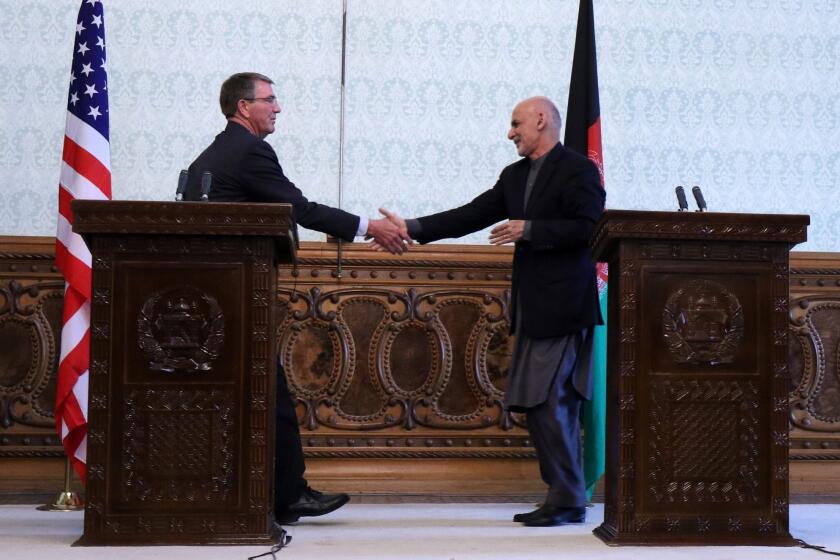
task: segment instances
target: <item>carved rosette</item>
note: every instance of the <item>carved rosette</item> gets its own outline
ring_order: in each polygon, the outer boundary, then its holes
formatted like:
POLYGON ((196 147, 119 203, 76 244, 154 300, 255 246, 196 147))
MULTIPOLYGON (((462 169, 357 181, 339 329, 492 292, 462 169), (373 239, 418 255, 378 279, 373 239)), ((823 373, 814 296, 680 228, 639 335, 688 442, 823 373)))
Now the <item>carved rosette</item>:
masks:
MULTIPOLYGON (((88 410, 87 470, 94 476, 88 478, 85 519, 85 533, 91 533, 105 531, 112 533, 120 528, 109 521, 105 512, 107 468, 107 444, 110 434, 107 410, 97 408, 88 410)), ((91 365, 88 387, 90 395, 109 395, 111 360, 109 338, 91 338, 90 345, 91 365)), ((113 280, 112 251, 125 248, 121 243, 112 247, 98 239, 91 248, 91 253, 95 255, 92 282, 92 293, 102 293, 110 289, 113 280)), ((110 327, 112 298, 98 298, 91 301, 91 325, 97 324, 110 327)))
MULTIPOLYGON (((619 337, 618 353, 617 357, 621 374, 617 380, 620 404, 618 409, 619 455, 625 459, 633 456, 636 445, 635 430, 636 425, 634 401, 631 397, 636 393, 638 365, 637 360, 638 351, 637 338, 625 336, 627 332, 635 332, 638 326, 639 281, 638 277, 639 263, 637 250, 629 247, 621 247, 619 257, 621 266, 610 263, 614 276, 610 276, 610 291, 617 294, 617 301, 621 302, 617 310, 609 309, 612 316, 618 315, 625 334, 619 337)), ((618 492, 620 497, 615 507, 605 509, 605 524, 627 531, 635 523, 633 500, 636 484, 635 471, 625 471, 625 475, 618 480, 618 492)))
MULTIPOLYGON (((275 369, 276 353, 272 330, 275 324, 273 304, 269 296, 276 287, 276 269, 272 255, 275 249, 273 240, 265 237, 243 245, 248 249, 251 271, 250 326, 252 333, 260 333, 250 338, 250 363, 246 365, 245 373, 249 379, 251 404, 246 408, 250 431, 248 438, 249 489, 246 493, 247 503, 247 512, 241 516, 230 518, 235 533, 246 531, 262 532, 265 521, 266 508, 273 498, 266 493, 269 487, 266 483, 273 459, 269 454, 270 426, 275 410, 271 399, 273 382, 266 373, 275 369)), ((237 247, 233 245, 230 250, 236 251, 237 247)))
POLYGON ((774 440, 770 450, 770 463, 768 467, 770 472, 770 495, 774 501, 784 501, 786 506, 773 514, 775 534, 788 534, 789 518, 788 520, 790 485, 788 478, 781 479, 773 475, 773 471, 778 468, 787 469, 789 462, 790 434, 790 409, 787 405, 791 383, 788 362, 789 339, 788 334, 788 313, 790 286, 789 271, 789 246, 774 245, 766 248, 766 253, 771 263, 773 273, 771 283, 770 300, 773 306, 771 313, 773 334, 768 376, 771 403, 770 410, 770 428, 774 440), (783 442, 776 441, 776 434, 784 434, 783 442))

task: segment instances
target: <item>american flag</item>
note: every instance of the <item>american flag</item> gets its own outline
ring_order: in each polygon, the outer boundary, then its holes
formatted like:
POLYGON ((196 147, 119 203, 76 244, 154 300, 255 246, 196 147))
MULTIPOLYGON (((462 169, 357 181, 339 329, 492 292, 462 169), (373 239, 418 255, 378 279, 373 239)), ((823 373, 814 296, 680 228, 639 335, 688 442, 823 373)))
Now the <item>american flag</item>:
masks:
POLYGON ((91 254, 81 237, 72 231, 73 218, 70 203, 76 199, 111 199, 109 127, 104 17, 102 0, 84 0, 80 7, 75 30, 59 190, 59 209, 56 240, 56 262, 66 280, 56 401, 56 423, 65 450, 79 476, 84 480, 86 459, 91 271, 91 254))

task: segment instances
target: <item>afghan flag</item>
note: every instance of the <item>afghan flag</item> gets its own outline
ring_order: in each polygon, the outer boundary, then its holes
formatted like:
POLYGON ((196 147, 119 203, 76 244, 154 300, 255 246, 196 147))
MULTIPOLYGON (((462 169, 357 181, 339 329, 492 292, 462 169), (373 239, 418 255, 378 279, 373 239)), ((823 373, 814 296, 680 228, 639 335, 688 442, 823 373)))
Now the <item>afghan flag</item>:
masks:
MULTIPOLYGON (((581 0, 579 10, 568 102, 564 143, 566 147, 588 156, 598 168, 603 189, 604 181, 599 95, 594 20, 592 0, 581 0)), ((607 342, 606 325, 595 327, 594 383, 592 400, 583 404, 584 452, 584 471, 587 494, 590 499, 598 479, 603 475, 605 468, 606 399, 606 356, 607 342)), ((605 324, 607 319, 607 264, 599 263, 597 267, 597 277, 600 305, 605 324)))

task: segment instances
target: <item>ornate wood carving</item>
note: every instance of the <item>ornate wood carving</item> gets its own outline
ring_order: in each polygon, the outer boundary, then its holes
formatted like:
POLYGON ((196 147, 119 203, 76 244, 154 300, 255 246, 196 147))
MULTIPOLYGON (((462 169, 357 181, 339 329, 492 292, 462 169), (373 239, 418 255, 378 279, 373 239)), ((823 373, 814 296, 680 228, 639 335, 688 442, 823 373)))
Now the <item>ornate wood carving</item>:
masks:
MULTIPOLYGON (((248 235, 270 235, 278 231, 296 231, 296 227, 289 216, 278 215, 265 205, 245 203, 233 205, 210 205, 199 202, 163 202, 111 201, 107 207, 98 207, 87 202, 79 207, 85 211, 87 233, 137 232, 141 230, 151 234, 196 235, 217 235, 221 232, 237 236, 248 235)), ((154 251, 158 244, 168 245, 173 242, 180 243, 190 242, 186 237, 177 240, 161 238, 156 240, 145 239, 150 251, 154 251)), ((208 238, 204 241, 212 243, 208 238)))
POLYGON ((707 364, 720 364, 733 362, 743 337, 744 327, 744 319, 743 310, 737 296, 718 283, 705 280, 690 280, 669 294, 663 313, 663 334, 672 358, 678 363, 707 364))
POLYGON ((698 504, 730 503, 757 504, 762 481, 759 475, 759 389, 755 383, 735 381, 662 380, 654 383, 652 405, 649 411, 648 426, 661 426, 653 435, 648 446, 651 484, 646 488, 647 498, 652 505, 667 505, 670 512, 675 505, 689 511, 698 504))
POLYGON ((790 312, 788 361, 791 375, 790 411, 793 428, 791 432, 791 458, 795 460, 824 461, 840 461, 840 326, 840 258, 837 254, 806 253, 791 262, 790 312))
POLYGON ((64 283, 54 266, 54 239, 49 246, 44 239, 0 237, 0 457, 58 457, 61 453, 54 425, 55 377, 57 365, 64 283))
POLYGON ((89 398, 88 477, 85 531, 78 544, 206 544, 271 542, 277 530, 270 515, 273 465, 272 456, 273 430, 267 403, 273 400, 274 349, 270 337, 274 324, 270 303, 276 288, 275 255, 289 249, 290 207, 251 204, 251 214, 238 205, 74 202, 75 230, 85 234, 95 261, 92 288, 89 398))
MULTIPOLYGON (((202 290, 189 285, 167 287, 150 295, 143 304, 137 320, 138 344, 149 359, 149 368, 154 371, 176 372, 181 371, 210 371, 222 348, 224 340, 224 315, 215 298, 202 290)), ((98 289, 93 296, 95 303, 109 305, 108 289, 98 289)))
MULTIPOLYGON (((512 340, 507 334, 507 319, 477 321, 476 317, 503 313, 510 277, 510 251, 506 248, 448 245, 415 246, 402 258, 370 252, 361 244, 344 245, 341 277, 338 273, 336 244, 302 242, 297 267, 282 267, 278 287, 298 299, 287 306, 271 301, 279 320, 290 326, 274 334, 270 350, 282 351, 285 364, 293 363, 291 385, 297 387, 303 438, 307 456, 329 459, 469 457, 486 459, 534 457, 527 434, 517 417, 498 416, 498 408, 485 397, 502 393, 512 340), (443 399, 441 417, 430 403, 421 403, 430 387, 439 404, 443 394, 433 392, 438 382, 455 355, 464 366, 461 385, 448 384, 443 391, 459 391, 443 399), (405 303, 414 288, 414 300, 433 292, 445 292, 431 305, 426 297, 422 309, 409 312, 405 303), (445 356, 440 350, 455 339, 464 345, 445 356), (317 311, 310 311, 313 287, 319 290, 317 311), (342 401, 336 401, 337 388, 349 381, 342 401), (441 309, 463 317, 439 319, 441 309), (358 418, 376 414, 382 425, 358 418), (431 427, 416 421, 429 413, 431 427), (464 329, 463 333, 450 335, 448 328, 464 329), (442 302, 467 299, 456 304, 442 306, 442 302)), ((0 244, 0 457, 61 457, 52 415, 63 288, 63 281, 54 267, 54 238, 5 237, 0 244)), ((791 461, 840 461, 840 398, 831 391, 840 377, 836 307, 840 302, 840 258, 838 254, 791 253, 789 330, 790 410, 792 425, 789 440, 791 461)), ((678 247, 667 239, 646 247, 647 254, 667 258, 677 251, 703 258, 704 246, 678 247)), ((725 259, 756 259, 763 251, 748 244, 727 249, 725 259)), ((213 249, 202 239, 159 248, 185 254, 213 249)), ((630 353, 621 364, 621 380, 627 387, 634 382, 637 364, 630 353)), ((631 314, 639 306, 639 290, 627 289, 622 292, 621 309, 631 314)), ((91 376, 109 375, 109 363, 94 359, 91 376)), ((255 294, 254 309, 268 309, 264 290, 255 294)), ((619 281, 628 282, 638 261, 631 260, 619 281)), ((786 291, 776 297, 775 307, 788 308, 786 291)), ((107 271, 111 264, 98 258, 93 266, 107 271)), ((111 295, 104 288, 93 295, 100 302, 111 295)), ((624 442, 632 442, 635 434, 630 429, 621 435, 624 442)), ((637 335, 638 325, 624 334, 628 340, 637 335)))
POLYGON ((791 543, 788 527, 788 478, 776 475, 788 469, 788 371, 787 362, 788 246, 804 239, 807 217, 712 214, 683 215, 665 212, 607 211, 594 238, 595 253, 610 263, 610 320, 608 369, 608 432, 605 521, 594 533, 611 544, 720 543, 791 543))
POLYGON ((235 486, 236 432, 237 426, 235 392, 214 390, 207 391, 161 390, 144 388, 132 390, 126 395, 123 407, 125 416, 123 445, 119 473, 112 486, 115 504, 134 508, 147 504, 156 509, 162 506, 174 508, 199 504, 214 508, 222 504, 235 506, 236 491, 235 486), (191 473, 185 479, 182 473, 191 473))
POLYGON ((322 457, 534 457, 521 416, 505 412, 501 404, 513 340, 509 335, 510 250, 446 245, 413 248, 406 256, 373 258, 366 246, 345 246, 340 277, 335 259, 324 256, 330 245, 303 243, 296 267, 281 267, 277 343, 291 387, 297 397, 307 455, 322 457))
MULTIPOLYGON (((626 239, 636 238, 640 239, 683 240, 689 237, 711 241, 759 242, 764 241, 774 242, 780 239, 792 239, 805 240, 807 227, 799 222, 796 216, 774 215, 773 223, 763 223, 758 220, 745 222, 743 214, 715 213, 715 223, 709 223, 705 213, 680 213, 677 220, 667 217, 668 212, 649 212, 648 216, 640 217, 638 211, 626 210, 611 210, 611 222, 597 231, 592 241, 594 247, 613 242, 620 237, 626 239)), ((714 244, 701 243, 689 248, 690 252, 698 248, 710 258, 713 252, 729 253, 732 249, 714 244)), ((661 249, 677 256, 683 249, 681 242, 660 245, 661 249)), ((738 251, 765 250, 761 247, 744 243, 737 248, 738 251)))

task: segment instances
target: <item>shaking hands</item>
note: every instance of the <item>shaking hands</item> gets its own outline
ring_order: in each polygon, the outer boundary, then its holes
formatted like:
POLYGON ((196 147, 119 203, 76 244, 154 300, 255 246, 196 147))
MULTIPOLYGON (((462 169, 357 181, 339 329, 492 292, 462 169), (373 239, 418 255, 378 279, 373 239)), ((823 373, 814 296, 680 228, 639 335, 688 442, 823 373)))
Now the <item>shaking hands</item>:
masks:
MULTIPOLYGON (((388 251, 394 254, 401 254, 407 250, 407 245, 411 245, 414 241, 410 237, 405 219, 395 213, 383 208, 379 208, 380 213, 385 217, 377 220, 369 220, 368 235, 374 238, 369 242, 369 247, 377 251, 388 251)), ((489 237, 490 243, 494 245, 502 245, 519 241, 524 238, 526 220, 510 220, 494 227, 491 231, 489 237)))
POLYGON ((379 212, 386 217, 369 221, 367 235, 373 238, 368 246, 377 251, 388 251, 394 254, 401 254, 407 250, 407 245, 412 245, 413 241, 408 234, 405 220, 398 215, 380 207, 379 212))

